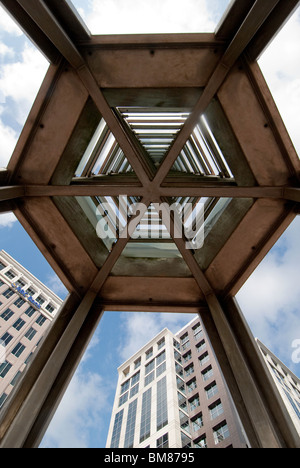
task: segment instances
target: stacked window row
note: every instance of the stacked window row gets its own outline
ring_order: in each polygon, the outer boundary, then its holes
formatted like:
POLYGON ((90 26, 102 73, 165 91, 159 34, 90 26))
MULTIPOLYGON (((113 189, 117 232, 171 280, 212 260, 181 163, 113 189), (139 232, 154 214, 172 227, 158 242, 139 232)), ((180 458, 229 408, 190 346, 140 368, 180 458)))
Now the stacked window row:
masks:
MULTIPOLYGON (((202 411, 200 409, 200 398, 199 393, 195 393, 199 383, 195 375, 195 366, 194 362, 189 363, 193 358, 191 346, 194 346, 197 353, 200 354, 198 360, 200 368, 205 367, 201 372, 203 383, 212 379, 214 375, 212 365, 208 365, 210 358, 208 351, 206 351, 206 343, 204 337, 204 332, 199 322, 193 328, 193 334, 194 344, 190 339, 188 331, 180 338, 180 342, 174 340, 174 348, 175 368, 177 375, 177 384, 180 424, 182 431, 181 435, 183 447, 207 448, 206 434, 199 435, 204 426, 202 411), (187 396, 192 393, 191 397, 187 396)), ((224 412, 223 406, 220 399, 215 400, 215 396, 218 395, 219 391, 216 381, 212 381, 204 387, 207 402, 205 405, 208 409, 211 421, 220 417, 224 412), (209 402, 212 398, 214 400, 210 405, 209 402)), ((226 419, 212 428, 214 439, 216 445, 230 436, 226 419)))

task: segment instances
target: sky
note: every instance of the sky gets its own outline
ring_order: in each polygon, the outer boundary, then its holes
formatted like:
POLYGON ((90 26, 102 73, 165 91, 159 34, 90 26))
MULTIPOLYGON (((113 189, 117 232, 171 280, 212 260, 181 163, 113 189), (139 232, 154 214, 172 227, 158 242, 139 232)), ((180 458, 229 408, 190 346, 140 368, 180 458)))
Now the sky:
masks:
MULTIPOLYGON (((192 316, 176 314, 124 313, 106 312, 43 440, 41 447, 58 448, 66 447, 92 448, 105 446, 117 380, 117 367, 166 327, 175 333, 191 320, 192 316)), ((299 286, 300 260, 300 216, 293 223, 240 291, 237 298, 253 334, 274 352, 296 375, 300 376, 300 364, 293 361, 293 342, 300 339, 300 290, 299 286)), ((72 0, 93 34, 181 32, 210 32, 214 30, 230 0, 127 0, 72 0)), ((22 33, 1 7, 0 9, 0 167, 6 167, 31 107, 48 67, 47 61, 22 33)), ((298 113, 300 106, 300 14, 298 10, 262 57, 259 62, 298 153, 300 155, 300 137, 298 113)), ((66 298, 67 292, 56 275, 13 215, 0 215, 0 248, 5 250, 62 298, 66 298)))

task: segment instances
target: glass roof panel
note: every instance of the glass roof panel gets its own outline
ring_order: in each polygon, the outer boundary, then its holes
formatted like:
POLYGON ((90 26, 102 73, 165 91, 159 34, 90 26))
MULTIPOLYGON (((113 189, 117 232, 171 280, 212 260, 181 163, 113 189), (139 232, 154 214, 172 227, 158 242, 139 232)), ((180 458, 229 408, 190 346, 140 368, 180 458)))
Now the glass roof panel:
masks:
POLYGON ((103 0, 100 2, 97 0, 72 0, 72 2, 82 17, 93 34, 124 34, 169 33, 208 32, 214 31, 216 26, 230 2, 230 0, 184 0, 152 0, 150 3, 149 0, 103 0))

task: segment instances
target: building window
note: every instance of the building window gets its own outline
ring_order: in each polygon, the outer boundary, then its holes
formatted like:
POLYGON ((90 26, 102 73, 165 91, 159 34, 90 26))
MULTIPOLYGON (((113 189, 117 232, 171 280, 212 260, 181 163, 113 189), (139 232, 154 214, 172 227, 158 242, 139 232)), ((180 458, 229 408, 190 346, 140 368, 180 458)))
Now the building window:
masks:
POLYGON ((188 393, 190 393, 194 391, 197 387, 197 382, 195 377, 194 379, 193 379, 189 382, 186 384, 188 393))
POLYGON ((179 351, 180 351, 180 343, 174 339, 173 342, 174 347, 179 351))
POLYGON ((124 448, 133 448, 134 442, 135 427, 136 423, 137 407, 137 398, 136 400, 131 403, 130 402, 128 413, 127 423, 125 437, 124 448))
POLYGON ((165 376, 164 378, 160 380, 157 384, 157 432, 168 424, 168 412, 167 391, 167 381, 165 376))
POLYGON ((166 362, 163 362, 156 370, 156 377, 158 377, 162 375, 166 370, 166 362))
POLYGON ((203 427, 203 418, 202 413, 201 413, 196 416, 197 417, 192 418, 191 422, 192 424, 192 428, 193 432, 196 432, 203 427))
POLYGON ((4 404, 8 396, 7 394, 3 393, 0 398, 0 407, 1 409, 4 404))
POLYGON ((145 388, 147 386, 154 381, 155 376, 155 372, 153 370, 150 374, 146 375, 144 384, 145 388))
POLYGON ((186 368, 185 369, 185 377, 187 377, 193 373, 194 373, 194 366, 195 365, 191 364, 186 368))
POLYGON ((41 326, 46 322, 46 318, 42 315, 40 315, 36 321, 36 323, 40 326, 41 326))
POLYGON ((23 288, 24 288, 26 284, 23 280, 19 279, 16 283, 17 286, 23 288))
POLYGON ((128 380, 122 384, 121 387, 121 393, 120 393, 121 395, 125 393, 125 392, 129 390, 130 384, 130 380, 128 380))
POLYGON ((229 430, 227 424, 225 420, 224 422, 223 422, 213 429, 213 433, 215 444, 216 445, 220 443, 230 436, 229 430))
POLYGON ((21 371, 18 371, 14 378, 12 380, 10 384, 11 385, 14 387, 19 379, 21 377, 22 373, 21 371))
POLYGON ((49 304, 46 306, 46 310, 50 313, 53 313, 55 311, 55 307, 53 305, 49 304))
POLYGON ((128 401, 129 393, 130 392, 127 392, 121 396, 119 400, 119 407, 121 406, 128 401))
POLYGON ((136 360, 134 364, 134 366, 135 370, 139 368, 141 365, 141 358, 140 358, 136 360))
POLYGON ((176 350, 174 350, 174 356, 175 360, 179 362, 180 363, 182 362, 182 358, 180 353, 176 350))
POLYGON ((218 388, 216 382, 213 382, 212 384, 205 388, 206 394, 208 399, 212 398, 214 395, 218 394, 218 388))
POLYGON ((207 448, 207 442, 206 435, 201 436, 198 440, 197 438, 194 443, 194 448, 207 448))
POLYGON ((155 360, 153 360, 145 366, 145 375, 147 375, 154 370, 155 366, 155 360))
POLYGON ((20 330, 21 330, 26 323, 25 321, 20 318, 14 323, 13 328, 14 328, 19 331, 20 330))
POLYGON ((21 343, 19 342, 12 351, 12 354, 17 357, 17 358, 21 356, 21 355, 25 349, 25 346, 21 343))
POLYGON ((219 400, 213 404, 209 408, 210 412, 211 420, 215 419, 219 416, 224 413, 224 412, 222 404, 220 400, 219 400))
POLYGON ((203 381, 206 381, 210 379, 213 375, 213 370, 211 366, 207 367, 202 373, 203 381))
POLYGON ((115 419, 112 437, 111 444, 111 448, 119 448, 120 435, 121 433, 122 423, 123 419, 124 409, 123 409, 118 413, 116 414, 115 419))
POLYGON ((159 354, 156 358, 156 366, 158 366, 163 362, 166 360, 166 353, 164 350, 163 352, 159 354))
POLYGON ((182 350, 183 350, 187 349, 190 345, 188 334, 187 332, 186 334, 184 334, 181 338, 181 342, 182 350))
POLYGON ((197 395, 194 397, 190 400, 189 399, 190 411, 193 411, 200 406, 200 400, 199 395, 197 395))
POLYGON ((36 311, 31 305, 25 312, 25 313, 28 317, 32 317, 36 311))
POLYGON ((4 363, 0 364, 0 377, 3 378, 4 378, 12 367, 12 364, 8 363, 10 362, 5 361, 4 363))
POLYGON ((203 335, 203 331, 199 322, 195 327, 193 327, 194 334, 194 338, 197 342, 203 335))
POLYGON ((137 372, 131 379, 131 386, 135 386, 134 385, 139 382, 140 378, 140 372, 137 372))
POLYGON ((206 347, 206 343, 205 340, 200 341, 196 346, 198 354, 199 353, 203 351, 206 347))
POLYGON ((37 331, 33 328, 31 327, 27 332, 25 335, 25 339, 26 338, 30 341, 32 340, 37 333, 37 331))
POLYGON ((162 349, 165 345, 165 339, 164 336, 157 344, 158 346, 158 350, 162 349))
POLYGON ((165 434, 156 441, 156 448, 158 449, 162 449, 169 448, 168 434, 169 433, 165 434))
POLYGON ((15 301, 14 305, 18 308, 21 308, 25 303, 27 301, 23 300, 25 299, 19 298, 15 301))
POLYGON ((2 337, 1 340, 4 344, 6 346, 12 341, 13 337, 13 336, 6 332, 2 337))
POLYGON ((1 261, 0 263, 0 271, 4 269, 5 267, 6 269, 6 265, 4 265, 1 261))
POLYGON ((150 437, 151 431, 151 407, 152 389, 150 388, 143 394, 142 403, 141 423, 140 432, 140 443, 141 443, 149 437, 150 437))
POLYGON ((9 288, 9 289, 6 290, 3 294, 3 296, 7 299, 9 299, 15 294, 13 290, 9 288))
POLYGON ((139 384, 135 385, 135 386, 131 388, 130 393, 130 398, 131 398, 137 394, 139 390, 139 384))
POLYGON ((1 318, 6 321, 9 321, 10 319, 14 314, 10 309, 6 309, 1 315, 1 318))
POLYGON ((183 380, 177 376, 176 377, 176 381, 178 390, 180 390, 183 394, 187 393, 185 391, 185 384, 183 380))
POLYGON ((146 360, 150 359, 153 355, 153 347, 149 349, 146 353, 146 360))
POLYGON ((32 297, 33 296, 37 293, 36 292, 32 287, 29 287, 26 292, 27 292, 28 295, 32 297))
POLYGON ((192 354, 190 350, 189 352, 184 355, 183 357, 184 363, 185 363, 191 360, 192 358, 192 354))
POLYGON ((175 369, 177 374, 181 377, 183 377, 183 369, 181 365, 176 362, 175 363, 175 369))
POLYGON ((42 305, 47 301, 41 296, 39 296, 36 300, 36 302, 40 304, 41 305, 42 305))
POLYGON ((9 270, 9 271, 5 273, 5 277, 6 276, 10 279, 11 279, 15 278, 16 274, 11 270, 9 270))
POLYGON ((200 366, 202 366, 207 362, 208 362, 210 358, 209 359, 209 355, 207 351, 206 353, 205 353, 201 356, 200 356, 199 360, 200 366))
POLYGON ((192 444, 192 442, 191 438, 186 435, 185 433, 181 432, 181 436, 182 448, 191 448, 192 444))

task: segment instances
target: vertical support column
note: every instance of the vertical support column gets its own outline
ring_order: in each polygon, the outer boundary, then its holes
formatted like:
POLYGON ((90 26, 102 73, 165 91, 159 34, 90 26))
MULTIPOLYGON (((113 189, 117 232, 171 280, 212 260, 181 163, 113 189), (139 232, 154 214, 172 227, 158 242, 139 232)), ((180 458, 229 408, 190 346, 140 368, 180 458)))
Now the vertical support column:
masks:
POLYGON ((271 379, 263 365, 262 360, 251 333, 234 299, 230 299, 225 303, 221 305, 216 296, 212 294, 206 297, 210 312, 209 317, 203 315, 202 319, 209 332, 213 345, 216 350, 220 365, 252 446, 263 448, 300 448, 299 436, 290 422, 288 414, 271 384, 271 379))
POLYGON ((102 315, 99 311, 99 307, 93 307, 97 296, 95 292, 89 291, 78 305, 78 299, 71 296, 47 335, 38 354, 14 393, 5 411, 0 420, 0 448, 19 448, 36 446, 41 439, 62 396, 91 337, 94 330, 102 315))

